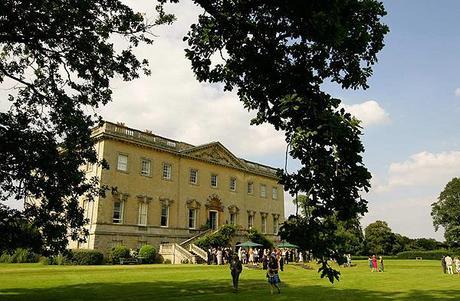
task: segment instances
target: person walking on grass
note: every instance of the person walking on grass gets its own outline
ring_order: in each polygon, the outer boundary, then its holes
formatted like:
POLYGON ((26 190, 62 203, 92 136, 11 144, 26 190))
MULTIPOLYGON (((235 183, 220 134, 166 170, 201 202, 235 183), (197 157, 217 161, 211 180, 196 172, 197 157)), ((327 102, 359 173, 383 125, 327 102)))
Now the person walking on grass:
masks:
POLYGON ((270 256, 268 265, 268 269, 266 277, 268 278, 268 282, 270 285, 270 291, 272 295, 275 287, 276 288, 278 293, 279 294, 280 294, 279 281, 280 283, 279 272, 279 268, 278 261, 274 256, 270 256))
POLYGON ((372 260, 371 256, 368 256, 368 262, 371 273, 373 271, 373 267, 372 260))
POLYGON ((376 255, 373 255, 372 258, 372 271, 378 272, 378 268, 376 255))
POLYGON ((237 292, 238 291, 238 287, 239 275, 241 274, 242 270, 242 264, 237 255, 233 255, 231 260, 230 263, 230 268, 232 279, 233 286, 234 292, 237 292))
POLYGON ((445 260, 447 268, 447 273, 449 274, 453 274, 452 265, 453 261, 451 257, 448 254, 445 258, 445 260))

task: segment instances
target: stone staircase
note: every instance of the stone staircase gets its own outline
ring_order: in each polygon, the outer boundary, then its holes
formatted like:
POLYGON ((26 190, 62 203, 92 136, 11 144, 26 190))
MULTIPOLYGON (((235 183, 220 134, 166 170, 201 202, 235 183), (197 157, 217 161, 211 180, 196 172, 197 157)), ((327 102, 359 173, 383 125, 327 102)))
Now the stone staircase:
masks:
POLYGON ((175 243, 164 243, 160 245, 159 255, 162 255, 165 260, 169 259, 173 264, 190 263, 202 263, 207 262, 207 252, 193 243, 203 236, 211 232, 211 230, 206 230, 184 241, 179 244, 175 243))

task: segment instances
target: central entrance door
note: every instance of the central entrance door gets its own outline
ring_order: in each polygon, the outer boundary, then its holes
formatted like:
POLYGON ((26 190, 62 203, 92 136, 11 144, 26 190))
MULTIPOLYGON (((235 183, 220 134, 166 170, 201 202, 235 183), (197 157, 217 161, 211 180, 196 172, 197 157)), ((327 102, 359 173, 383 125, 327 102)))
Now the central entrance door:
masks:
POLYGON ((212 230, 216 230, 218 226, 218 212, 216 211, 209 211, 209 215, 210 227, 212 230))

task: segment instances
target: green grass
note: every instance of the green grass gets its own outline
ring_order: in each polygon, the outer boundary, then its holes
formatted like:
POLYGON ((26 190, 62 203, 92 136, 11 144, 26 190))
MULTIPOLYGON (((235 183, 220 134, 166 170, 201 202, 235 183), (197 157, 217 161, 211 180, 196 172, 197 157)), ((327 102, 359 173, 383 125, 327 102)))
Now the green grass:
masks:
POLYGON ((143 300, 156 301, 179 300, 219 301, 232 300, 315 300, 340 301, 357 300, 361 301, 396 300, 418 301, 429 300, 460 300, 460 277, 456 275, 443 275, 438 261, 386 260, 386 273, 370 273, 366 261, 358 261, 356 267, 341 269, 342 275, 341 280, 333 285, 324 279, 320 279, 316 270, 307 270, 297 266, 288 266, 281 274, 281 295, 270 295, 263 270, 243 270, 240 282, 240 291, 237 295, 232 292, 230 274, 227 266, 175 265, 107 266, 45 266, 38 264, 0 264, 0 300, 143 300))

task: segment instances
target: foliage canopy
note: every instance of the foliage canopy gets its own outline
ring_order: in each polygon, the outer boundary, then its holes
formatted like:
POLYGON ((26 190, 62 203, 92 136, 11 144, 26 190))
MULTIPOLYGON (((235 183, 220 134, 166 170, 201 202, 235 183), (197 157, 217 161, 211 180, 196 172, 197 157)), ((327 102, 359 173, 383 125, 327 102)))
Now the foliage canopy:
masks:
POLYGON ((299 245, 304 244, 305 232, 311 233, 315 238, 308 247, 322 263, 321 272, 322 277, 327 276, 332 282, 340 274, 329 266, 327 259, 338 259, 342 256, 335 248, 335 225, 327 219, 334 214, 340 220, 352 219, 367 211, 366 201, 360 196, 360 192, 369 190, 370 174, 363 164, 361 154, 364 148, 359 138, 361 131, 359 121, 339 107, 340 101, 323 90, 323 83, 335 83, 345 89, 367 88, 367 78, 372 75, 372 65, 377 62, 377 54, 384 46, 383 39, 389 28, 380 21, 386 13, 382 4, 374 0, 355 0, 309 1, 297 0, 245 1, 241 0, 219 1, 193 0, 205 10, 184 39, 189 43, 185 53, 198 80, 222 84, 225 91, 235 90, 246 108, 258 112, 251 124, 271 123, 277 130, 283 131, 290 149, 289 153, 291 157, 300 161, 303 166, 294 173, 280 172, 281 182, 292 195, 298 192, 307 193, 309 204, 313 209, 309 217, 293 216, 281 230, 282 238, 299 245))

